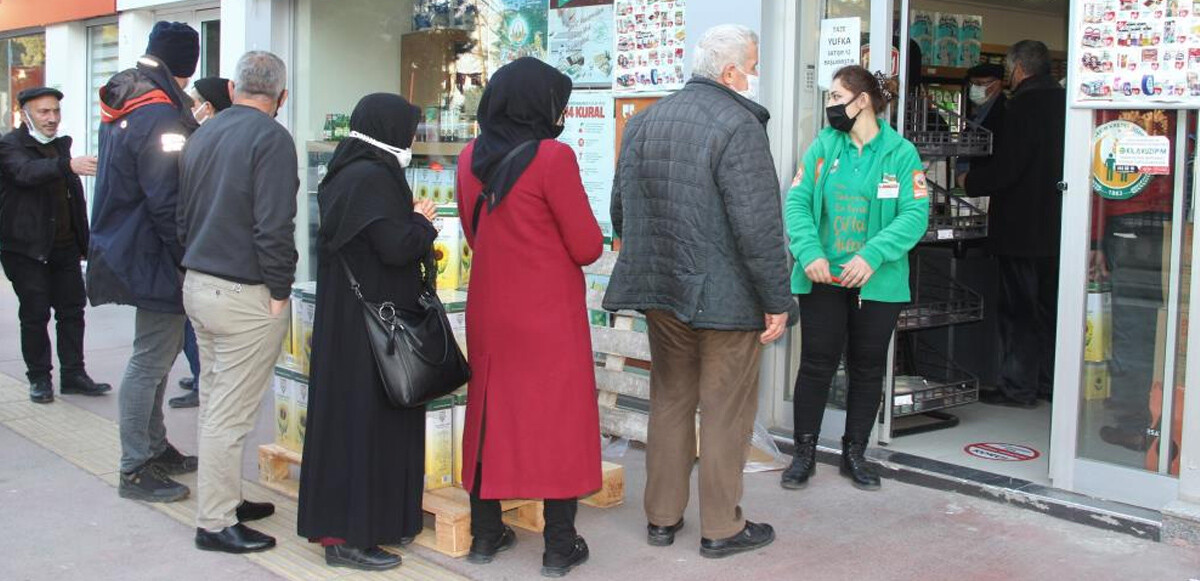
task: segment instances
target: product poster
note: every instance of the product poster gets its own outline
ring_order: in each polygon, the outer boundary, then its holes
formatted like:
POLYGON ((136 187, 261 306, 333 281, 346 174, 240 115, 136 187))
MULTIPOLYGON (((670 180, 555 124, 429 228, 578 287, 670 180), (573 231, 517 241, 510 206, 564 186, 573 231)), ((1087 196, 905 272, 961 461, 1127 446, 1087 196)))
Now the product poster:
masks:
POLYGON ((613 89, 624 92, 665 92, 681 88, 685 83, 685 0, 615 0, 616 51, 616 65, 613 89))
POLYGON ((547 23, 547 7, 546 0, 500 0, 496 3, 499 14, 500 28, 495 34, 494 49, 491 53, 492 66, 490 70, 494 71, 503 65, 523 57, 532 57, 545 60, 546 55, 547 23))
POLYGON ((1078 35, 1075 45, 1083 47, 1074 63, 1077 86, 1072 88, 1075 106, 1102 106, 1107 103, 1129 106, 1161 106, 1165 104, 1194 107, 1200 102, 1200 18, 1196 18, 1200 2, 1173 0, 1086 0, 1079 12, 1078 35))
POLYGON ((565 115, 565 127, 558 140, 569 145, 574 151, 578 160, 582 181, 593 212, 606 238, 612 236, 612 227, 610 213, 611 192, 615 173, 615 155, 612 145, 616 138, 615 118, 612 93, 608 91, 573 91, 565 115))
POLYGON ((548 27, 549 33, 548 62, 570 77, 576 88, 610 88, 613 82, 614 16, 612 0, 552 0, 548 27))

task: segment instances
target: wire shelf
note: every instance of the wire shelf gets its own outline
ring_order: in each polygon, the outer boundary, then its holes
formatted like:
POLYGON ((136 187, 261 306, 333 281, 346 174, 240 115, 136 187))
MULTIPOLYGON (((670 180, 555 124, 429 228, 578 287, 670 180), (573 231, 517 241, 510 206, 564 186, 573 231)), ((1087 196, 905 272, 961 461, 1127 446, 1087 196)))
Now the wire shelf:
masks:
POLYGON ((898 320, 897 330, 902 332, 920 330, 981 321, 984 317, 984 303, 982 295, 961 284, 939 269, 929 264, 918 254, 913 262, 912 278, 916 283, 913 290, 913 301, 902 310, 898 320))
POLYGON ((904 349, 897 351, 897 371, 891 404, 894 418, 909 416, 965 405, 978 401, 979 391, 979 379, 957 366, 947 357, 923 341, 912 338, 904 349))
POLYGON ((991 131, 955 112, 939 105, 926 93, 907 100, 905 116, 905 137, 915 145, 921 155, 933 157, 950 157, 987 156, 992 154, 993 136, 991 131))
POLYGON ((988 234, 988 217, 987 212, 963 198, 952 193, 944 187, 932 180, 928 180, 927 186, 930 193, 930 206, 929 227, 922 239, 922 243, 950 242, 986 238, 988 234))

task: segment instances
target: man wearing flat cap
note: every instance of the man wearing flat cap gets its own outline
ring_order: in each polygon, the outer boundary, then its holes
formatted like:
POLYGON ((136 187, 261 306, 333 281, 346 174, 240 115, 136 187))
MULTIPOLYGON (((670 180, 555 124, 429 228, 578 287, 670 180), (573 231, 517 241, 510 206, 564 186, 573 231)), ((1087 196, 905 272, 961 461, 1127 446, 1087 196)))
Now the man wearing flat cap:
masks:
POLYGON ((101 395, 111 390, 110 385, 94 383, 84 369, 84 310, 86 302, 81 263, 88 246, 87 208, 80 176, 96 175, 96 157, 71 157, 72 138, 59 135, 61 91, 41 86, 18 93, 22 126, 0 138, 0 262, 18 297, 22 355, 26 365, 31 400, 36 403, 53 402, 51 345, 48 326, 52 309, 57 321, 57 341, 60 366, 60 390, 62 394, 101 395))
POLYGON ((170 477, 197 470, 197 457, 183 455, 168 442, 161 408, 167 376, 182 347, 186 317, 182 305, 182 248, 175 233, 175 217, 178 194, 180 151, 197 124, 191 113, 192 100, 181 90, 196 70, 199 53, 199 35, 184 23, 157 22, 151 32, 145 56, 139 58, 136 67, 115 74, 100 91, 101 113, 98 165, 87 276, 87 294, 93 305, 120 304, 136 306, 133 352, 119 388, 119 421, 122 452, 118 490, 121 497, 152 502, 171 502, 187 498, 190 489, 170 477))
MULTIPOLYGON (((1004 121, 1008 100, 1003 91, 1004 66, 998 64, 983 63, 967 69, 967 95, 970 104, 967 109, 970 120, 981 125, 993 133, 993 151, 996 151, 1004 121)), ((959 172, 963 174, 971 169, 978 169, 987 165, 991 160, 991 156, 960 160, 959 172)))

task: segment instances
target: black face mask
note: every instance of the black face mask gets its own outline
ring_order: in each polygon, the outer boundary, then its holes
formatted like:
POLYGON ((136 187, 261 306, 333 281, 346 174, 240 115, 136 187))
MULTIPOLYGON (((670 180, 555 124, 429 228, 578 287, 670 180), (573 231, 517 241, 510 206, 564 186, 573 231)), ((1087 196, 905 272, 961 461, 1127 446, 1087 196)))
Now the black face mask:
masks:
POLYGON ((861 110, 854 117, 850 117, 846 111, 847 104, 830 105, 826 109, 827 119, 831 127, 843 132, 848 132, 853 128, 858 115, 861 115, 861 110))

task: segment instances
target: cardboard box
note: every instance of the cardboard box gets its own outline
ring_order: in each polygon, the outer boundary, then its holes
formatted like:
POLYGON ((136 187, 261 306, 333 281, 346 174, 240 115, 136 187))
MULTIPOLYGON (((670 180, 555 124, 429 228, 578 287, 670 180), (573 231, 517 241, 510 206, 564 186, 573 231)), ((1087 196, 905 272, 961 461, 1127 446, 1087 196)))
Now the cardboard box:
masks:
POLYGON ((292 434, 291 440, 296 446, 295 451, 302 453, 306 434, 309 388, 307 378, 293 372, 292 384, 292 407, 293 411, 292 434))
POLYGON ((276 367, 272 386, 274 397, 275 443, 288 449, 295 449, 290 440, 293 432, 292 424, 294 420, 292 397, 292 391, 290 375, 286 370, 280 367, 276 367))
POLYGON ((452 444, 453 448, 453 484, 462 487, 463 447, 463 440, 466 417, 467 394, 465 386, 454 393, 454 404, 452 416, 453 428, 452 444))
POLYGON ((434 490, 450 486, 453 482, 453 412, 454 400, 453 396, 445 396, 426 405, 426 414, 425 490, 434 490))
POLYGON ((440 215, 435 218, 435 224, 441 228, 434 244, 434 253, 437 260, 437 289, 458 289, 462 280, 461 271, 461 250, 464 240, 460 219, 454 216, 444 216, 440 215))
POLYGON ((983 17, 976 15, 962 15, 959 33, 959 66, 968 68, 974 66, 980 62, 983 36, 983 17))
POLYGON ((473 250, 470 246, 464 234, 460 244, 460 282, 458 288, 465 291, 469 285, 473 258, 473 250))
POLYGON ((1086 302, 1085 362, 1098 363, 1110 360, 1112 355, 1112 293, 1104 289, 1089 289, 1086 302))
POLYGON ((955 67, 959 66, 960 48, 959 36, 962 20, 960 14, 938 13, 937 18, 937 25, 935 30, 934 47, 935 56, 933 65, 938 66, 955 67))
POLYGON ((316 282, 313 281, 294 285, 291 298, 292 330, 292 352, 294 363, 294 369, 305 377, 309 374, 313 325, 315 318, 316 282))
POLYGON ((1108 367, 1108 363, 1085 363, 1084 374, 1084 399, 1089 401, 1096 400, 1104 400, 1111 397, 1111 377, 1108 367))

